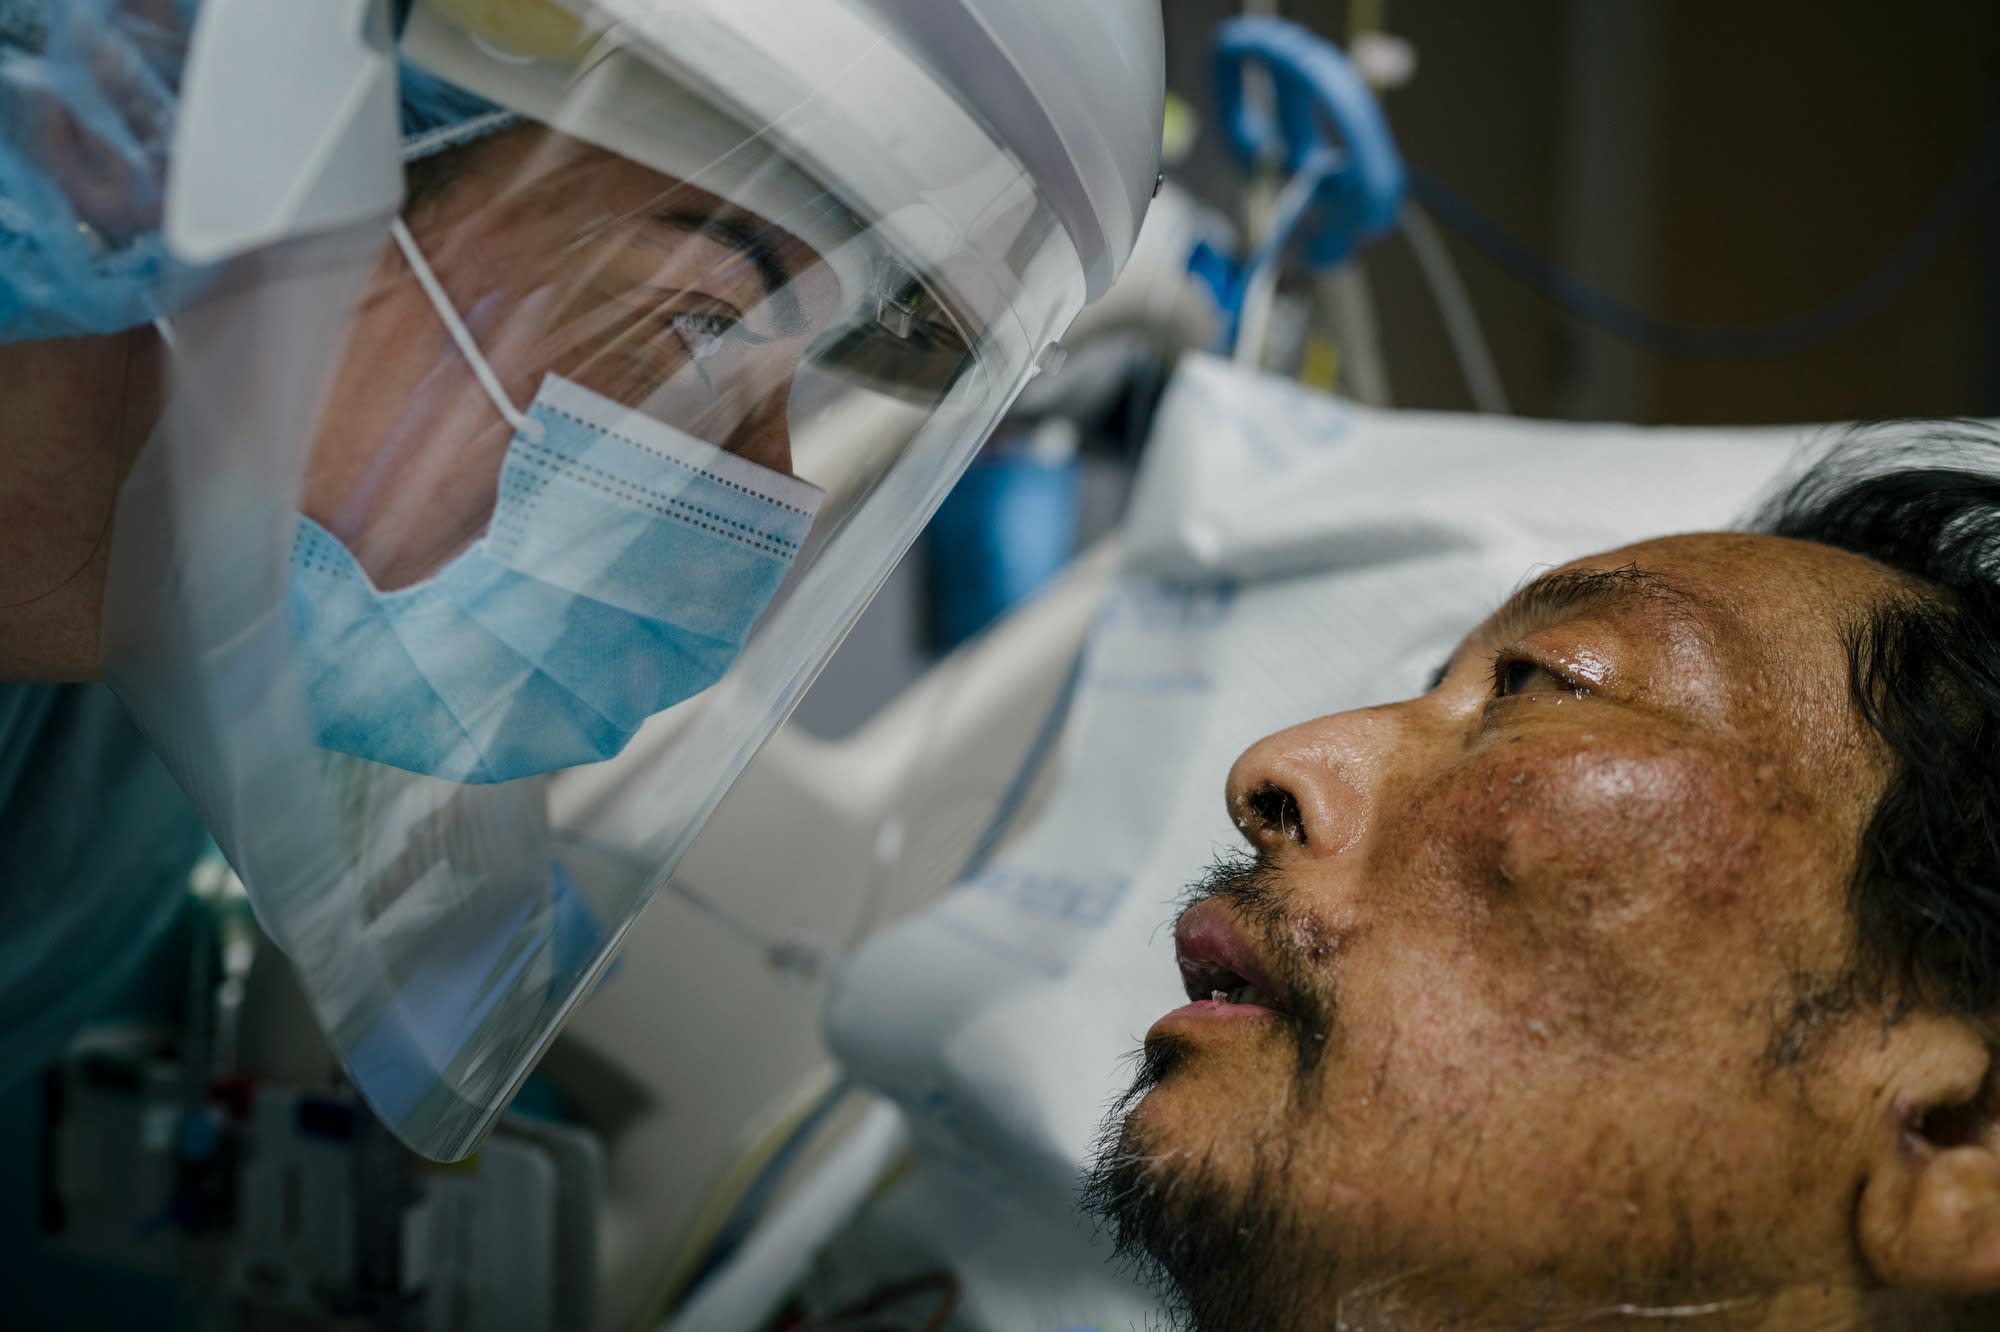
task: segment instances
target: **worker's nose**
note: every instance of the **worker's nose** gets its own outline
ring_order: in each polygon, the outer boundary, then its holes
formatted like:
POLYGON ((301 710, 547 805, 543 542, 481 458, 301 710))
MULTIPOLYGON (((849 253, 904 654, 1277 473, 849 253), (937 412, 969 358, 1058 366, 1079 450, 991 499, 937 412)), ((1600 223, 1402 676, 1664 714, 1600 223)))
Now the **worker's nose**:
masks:
POLYGON ((1269 856, 1333 857, 1355 845, 1365 833, 1401 726, 1392 708, 1373 708, 1316 719, 1267 736, 1247 749, 1234 764, 1226 781, 1226 797, 1231 818, 1256 851, 1269 856))
POLYGON ((731 433, 725 445, 728 451, 771 470, 787 476, 795 475, 787 411, 788 395, 787 388, 767 393, 736 430, 731 433))

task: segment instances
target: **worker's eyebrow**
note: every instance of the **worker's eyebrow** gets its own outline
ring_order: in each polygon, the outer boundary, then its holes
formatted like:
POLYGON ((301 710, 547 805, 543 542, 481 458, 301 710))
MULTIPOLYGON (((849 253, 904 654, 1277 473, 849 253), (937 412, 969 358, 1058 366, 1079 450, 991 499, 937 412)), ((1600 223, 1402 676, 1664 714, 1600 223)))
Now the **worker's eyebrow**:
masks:
MULTIPOLYGON (((1688 620, 1699 621, 1693 597, 1660 575, 1633 564, 1609 570, 1560 570, 1540 576, 1518 589, 1465 640, 1511 641, 1543 626, 1588 615, 1641 605, 1666 606, 1688 620)), ((1440 685, 1464 648, 1463 642, 1450 660, 1438 666, 1427 688, 1440 685)))
POLYGON ((748 219, 688 211, 671 211, 655 214, 655 220, 664 226, 705 236, 738 252, 754 267, 771 305, 771 314, 777 326, 777 336, 787 336, 804 330, 805 322, 797 297, 790 284, 795 275, 778 250, 763 233, 765 229, 748 219))

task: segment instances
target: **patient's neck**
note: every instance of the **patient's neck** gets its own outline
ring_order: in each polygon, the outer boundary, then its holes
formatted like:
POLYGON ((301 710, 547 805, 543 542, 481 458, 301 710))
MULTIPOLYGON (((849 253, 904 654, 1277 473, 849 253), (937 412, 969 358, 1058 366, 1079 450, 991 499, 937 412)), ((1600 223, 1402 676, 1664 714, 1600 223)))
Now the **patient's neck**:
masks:
POLYGON ((6 473, 0 488, 0 682, 92 679, 97 672, 99 631, 111 520, 120 484, 150 433, 161 406, 162 360, 157 334, 143 329, 116 335, 0 345, 0 403, 6 404, 6 424, 0 428, 0 462, 6 473))
POLYGON ((1341 1298, 1325 1328, 1348 1332, 1531 1332, 1963 1332, 2000 1326, 2000 1306, 1962 1307, 1888 1291, 1864 1291, 1844 1283, 1806 1283, 1775 1293, 1666 1300, 1585 1301, 1558 1308, 1549 1303, 1536 1310, 1523 1303, 1504 1310, 1489 1302, 1477 1313, 1470 1310, 1464 1294, 1425 1290, 1414 1280, 1365 1284, 1341 1298))

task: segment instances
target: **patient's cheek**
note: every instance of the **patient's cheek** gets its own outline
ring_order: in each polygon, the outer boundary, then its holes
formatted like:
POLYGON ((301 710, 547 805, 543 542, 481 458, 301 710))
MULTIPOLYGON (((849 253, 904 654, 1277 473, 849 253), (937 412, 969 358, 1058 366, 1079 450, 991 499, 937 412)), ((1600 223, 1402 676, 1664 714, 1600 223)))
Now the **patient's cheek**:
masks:
POLYGON ((1400 831, 1415 843, 1389 857, 1414 867, 1429 913, 1458 934, 1440 945, 1457 951, 1456 961, 1488 974, 1508 1010, 1526 1001, 1551 1022, 1594 1014, 1614 994, 1620 1013, 1640 1025, 1647 1010, 1670 1014, 1692 968, 1707 968, 1717 954, 1753 943, 1767 932, 1762 890, 1774 816, 1738 761, 1730 756, 1687 746, 1579 744, 1571 737, 1545 749, 1534 739, 1498 747, 1448 774, 1417 799, 1400 831))
POLYGON ((1708 753, 1684 748, 1638 755, 1581 751, 1536 769, 1519 769, 1493 785, 1501 796, 1470 816, 1482 819, 1491 831, 1494 872, 1545 917, 1600 923, 1598 917, 1650 911, 1670 902, 1727 912, 1742 892, 1741 862, 1749 847, 1735 792, 1708 753))

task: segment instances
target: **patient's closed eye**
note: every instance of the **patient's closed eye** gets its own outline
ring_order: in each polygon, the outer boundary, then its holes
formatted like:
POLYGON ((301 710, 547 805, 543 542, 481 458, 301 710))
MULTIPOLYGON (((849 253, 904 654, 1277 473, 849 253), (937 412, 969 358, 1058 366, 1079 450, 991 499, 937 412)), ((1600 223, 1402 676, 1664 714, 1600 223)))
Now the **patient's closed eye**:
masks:
POLYGON ((1503 651, 1495 657, 1491 678, 1493 695, 1497 699, 1550 690, 1571 695, 1581 695, 1590 691, 1584 685, 1530 657, 1516 655, 1503 651))

